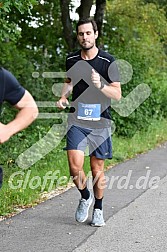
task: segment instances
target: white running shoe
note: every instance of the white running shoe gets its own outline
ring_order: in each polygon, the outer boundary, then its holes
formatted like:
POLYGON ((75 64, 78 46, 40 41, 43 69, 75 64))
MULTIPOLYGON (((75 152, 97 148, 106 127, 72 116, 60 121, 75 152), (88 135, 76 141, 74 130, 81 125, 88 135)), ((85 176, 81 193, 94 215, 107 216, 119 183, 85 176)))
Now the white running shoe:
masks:
POLYGON ((99 209, 94 209, 93 212, 91 225, 96 227, 100 227, 105 225, 104 219, 103 216, 103 211, 99 209))
POLYGON ((81 198, 79 202, 79 204, 76 211, 75 216, 76 221, 81 222, 85 222, 87 220, 88 216, 89 209, 93 201, 93 197, 91 193, 90 194, 90 198, 89 196, 88 200, 81 198))

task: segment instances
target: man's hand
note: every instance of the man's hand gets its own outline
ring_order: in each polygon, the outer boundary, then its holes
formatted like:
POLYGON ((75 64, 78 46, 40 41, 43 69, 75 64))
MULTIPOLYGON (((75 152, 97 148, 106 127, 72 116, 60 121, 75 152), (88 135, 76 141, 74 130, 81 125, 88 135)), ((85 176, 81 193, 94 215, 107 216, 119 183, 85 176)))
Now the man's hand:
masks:
POLYGON ((62 97, 57 103, 57 107, 61 109, 65 109, 67 107, 64 105, 69 105, 68 99, 66 97, 62 97))
POLYGON ((1 144, 9 140, 9 138, 13 135, 11 135, 7 125, 0 123, 0 144, 1 144))
POLYGON ((101 86, 100 76, 93 68, 92 70, 91 79, 93 84, 94 84, 95 87, 99 89, 101 86))

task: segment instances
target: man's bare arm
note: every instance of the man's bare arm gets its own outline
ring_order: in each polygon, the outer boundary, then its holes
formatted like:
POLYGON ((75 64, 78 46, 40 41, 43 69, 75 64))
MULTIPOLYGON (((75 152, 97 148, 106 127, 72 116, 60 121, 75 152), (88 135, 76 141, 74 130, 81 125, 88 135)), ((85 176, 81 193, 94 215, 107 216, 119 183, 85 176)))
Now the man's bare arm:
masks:
POLYGON ((111 98, 118 101, 120 100, 122 95, 121 94, 121 84, 118 82, 114 82, 109 85, 104 85, 103 89, 100 91, 109 98, 111 98))
POLYGON ((61 97, 59 101, 57 102, 57 106, 62 109, 65 109, 66 108, 65 104, 69 105, 67 104, 69 104, 67 97, 68 98, 71 93, 73 89, 73 86, 71 81, 69 82, 66 81, 64 84, 63 89, 62 87, 61 97))
POLYGON ((115 82, 108 84, 110 85, 105 85, 101 86, 102 84, 100 79, 100 75, 93 69, 92 70, 92 75, 91 77, 92 81, 96 88, 98 88, 106 97, 114 99, 118 101, 120 100, 122 95, 121 92, 121 86, 120 82, 115 82))
POLYGON ((6 142, 12 136, 18 132, 24 129, 30 125, 36 118, 38 115, 38 109, 36 104, 33 98, 29 92, 27 91, 25 91, 25 93, 21 100, 13 107, 16 107, 19 111, 16 116, 12 121, 5 125, 5 124, 0 123, 0 144, 6 142))

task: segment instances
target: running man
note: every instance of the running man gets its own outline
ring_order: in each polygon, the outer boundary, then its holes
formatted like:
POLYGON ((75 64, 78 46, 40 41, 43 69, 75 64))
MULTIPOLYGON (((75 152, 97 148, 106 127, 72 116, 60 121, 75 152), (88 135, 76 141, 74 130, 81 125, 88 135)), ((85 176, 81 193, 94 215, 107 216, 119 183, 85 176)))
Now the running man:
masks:
MULTIPOLYGON (((15 118, 11 121, 6 124, 4 124, 0 122, 0 144, 2 144, 9 140, 15 134, 29 126, 36 118, 38 115, 38 109, 36 104, 31 94, 21 86, 15 77, 7 70, 1 67, 0 70, 0 110, 1 112, 1 107, 4 101, 8 102, 17 109, 19 110, 15 118)), ((0 187, 2 186, 2 182, 3 174, 2 168, 0 166, 0 187)))
POLYGON ((72 99, 70 111, 68 118, 67 147, 66 146, 67 151, 70 173, 73 178, 73 180, 81 195, 78 207, 76 211, 75 217, 78 222, 85 222, 88 217, 88 212, 94 198, 95 199, 91 224, 93 226, 101 226, 105 225, 103 214, 102 199, 103 201, 105 180, 104 173, 104 159, 112 159, 111 128, 111 99, 120 100, 121 98, 121 90, 117 68, 112 55, 97 48, 96 41, 98 34, 97 26, 94 20, 88 19, 84 20, 80 20, 76 26, 77 38, 81 48, 80 50, 69 55, 66 59, 67 78, 62 90, 61 99, 56 103, 59 108, 64 109, 69 102, 67 98, 72 92, 72 99), (93 187, 94 197, 87 187, 86 176, 83 169, 84 159, 84 152, 88 144, 89 148, 90 163, 93 179, 93 187))

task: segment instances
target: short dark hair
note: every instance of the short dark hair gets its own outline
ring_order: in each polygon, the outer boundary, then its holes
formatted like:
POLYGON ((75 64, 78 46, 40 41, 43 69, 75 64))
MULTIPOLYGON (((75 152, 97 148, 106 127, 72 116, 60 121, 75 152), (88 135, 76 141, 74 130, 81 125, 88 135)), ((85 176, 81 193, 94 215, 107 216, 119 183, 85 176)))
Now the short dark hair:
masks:
POLYGON ((93 29, 95 34, 98 30, 97 25, 95 21, 96 20, 94 20, 91 18, 87 18, 85 19, 80 19, 77 24, 76 27, 76 32, 78 35, 78 28, 79 26, 84 24, 91 23, 93 27, 93 29))

